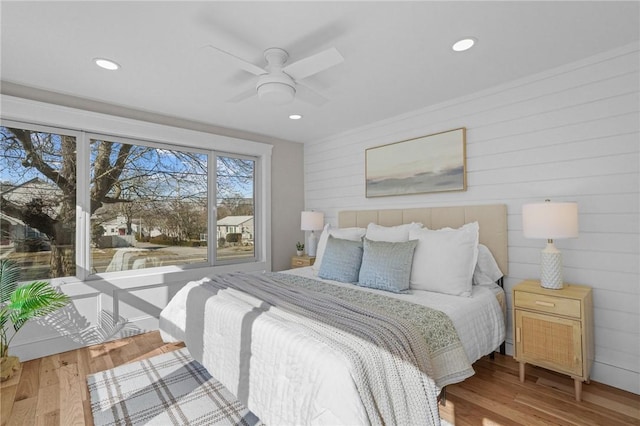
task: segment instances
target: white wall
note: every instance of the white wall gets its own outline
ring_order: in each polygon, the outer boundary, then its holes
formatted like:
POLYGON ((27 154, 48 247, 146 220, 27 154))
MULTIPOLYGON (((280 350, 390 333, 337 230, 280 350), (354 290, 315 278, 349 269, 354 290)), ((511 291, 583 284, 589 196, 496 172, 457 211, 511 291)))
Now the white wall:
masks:
MULTIPOLYGON (((594 380, 640 394, 640 320, 639 127, 639 45, 635 43, 606 53, 481 92, 400 116, 329 138, 305 144, 305 208, 323 211, 328 222, 337 224, 337 211, 355 208, 385 208, 501 203, 508 205, 509 241, 509 273, 505 287, 511 308, 511 288, 523 279, 539 277, 539 251, 545 246, 545 241, 525 239, 522 235, 521 208, 523 204, 549 198, 554 201, 576 201, 579 206, 580 235, 578 239, 555 241, 563 253, 565 282, 592 286, 594 293, 595 337, 596 353, 592 376, 594 380), (364 151, 368 148, 460 127, 467 127, 467 191, 366 199, 364 195, 364 151)), ((509 318, 508 343, 512 332, 509 318)))
POLYGON ((289 269, 291 264, 291 256, 295 255, 295 245, 297 241, 302 241, 305 235, 300 229, 300 214, 304 207, 303 149, 303 145, 299 143, 273 144, 272 159, 272 186, 271 190, 272 196, 272 271, 278 271, 289 269))

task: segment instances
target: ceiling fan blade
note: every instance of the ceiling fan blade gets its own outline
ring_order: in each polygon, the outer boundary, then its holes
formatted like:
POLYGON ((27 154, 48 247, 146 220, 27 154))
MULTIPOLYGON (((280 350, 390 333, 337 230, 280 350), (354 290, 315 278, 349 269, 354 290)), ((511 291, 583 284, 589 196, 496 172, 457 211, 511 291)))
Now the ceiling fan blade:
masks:
POLYGON ((309 87, 299 83, 296 83, 296 98, 300 100, 316 106, 321 106, 330 101, 325 97, 309 87))
POLYGON ((255 87, 252 87, 227 100, 227 102, 233 103, 237 103, 247 99, 257 94, 255 87))
POLYGON ((216 47, 212 45, 206 45, 210 48, 226 55, 239 67, 244 70, 255 75, 260 75, 265 74, 268 72, 262 68, 232 54, 216 47))
POLYGON ((343 62, 344 59, 337 49, 332 47, 331 48, 293 63, 284 67, 283 71, 296 80, 302 79, 322 71, 343 62))

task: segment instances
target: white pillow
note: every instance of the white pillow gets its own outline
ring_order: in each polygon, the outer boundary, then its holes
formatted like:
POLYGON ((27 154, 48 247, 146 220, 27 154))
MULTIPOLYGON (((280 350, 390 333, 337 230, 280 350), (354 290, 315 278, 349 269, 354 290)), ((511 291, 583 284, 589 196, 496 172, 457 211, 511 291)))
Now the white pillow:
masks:
POLYGON ((378 225, 370 222, 366 231, 366 238, 372 241, 401 242, 405 242, 409 241, 409 234, 412 229, 421 229, 423 225, 420 223, 411 222, 413 223, 389 227, 378 225))
POLYGON ((472 279, 478 256, 479 224, 474 222, 463 225, 460 229, 445 228, 437 230, 422 229, 416 230, 412 228, 409 238, 418 240, 414 255, 410 283, 412 289, 432 291, 442 293, 470 297, 472 289, 472 279))
POLYGON ((361 241, 366 232, 366 228, 359 228, 355 227, 351 228, 332 228, 330 224, 326 224, 320 237, 318 243, 315 262, 312 267, 315 272, 319 271, 329 235, 332 235, 334 238, 343 239, 354 241, 361 241))
POLYGON ((478 258, 473 277, 473 285, 486 285, 493 286, 497 280, 499 280, 503 275, 492 254, 488 247, 482 244, 478 244, 478 258))

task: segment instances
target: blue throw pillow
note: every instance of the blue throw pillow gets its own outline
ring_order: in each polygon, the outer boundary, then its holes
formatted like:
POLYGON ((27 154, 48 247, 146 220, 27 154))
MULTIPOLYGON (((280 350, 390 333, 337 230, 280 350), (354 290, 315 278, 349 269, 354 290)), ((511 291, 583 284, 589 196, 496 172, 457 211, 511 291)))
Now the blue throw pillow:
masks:
POLYGON ((362 264, 360 269, 358 286, 373 288, 398 293, 404 293, 408 292, 410 285, 410 277, 414 251, 417 244, 417 240, 411 240, 407 242, 397 242, 373 241, 365 238, 362 264))
POLYGON ((348 283, 355 283, 358 281, 359 273, 363 252, 363 245, 362 241, 354 241, 336 238, 329 235, 318 274, 320 278, 333 280, 348 283))

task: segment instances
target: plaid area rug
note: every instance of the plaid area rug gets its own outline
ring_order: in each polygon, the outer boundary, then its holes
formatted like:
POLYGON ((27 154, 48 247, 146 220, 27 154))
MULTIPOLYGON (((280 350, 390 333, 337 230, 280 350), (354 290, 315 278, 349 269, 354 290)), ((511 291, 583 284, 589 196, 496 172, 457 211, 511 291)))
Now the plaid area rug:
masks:
POLYGON ((253 426, 262 424, 258 418, 243 405, 221 384, 211 376, 202 365, 192 359, 187 349, 184 348, 144 360, 120 366, 113 369, 87 376, 94 422, 95 426, 112 425, 239 425, 253 426))

